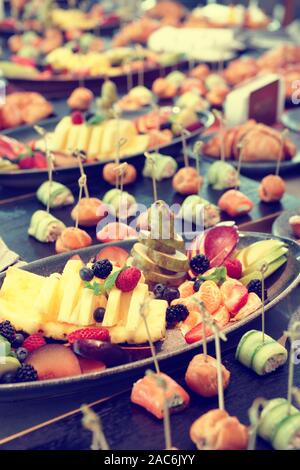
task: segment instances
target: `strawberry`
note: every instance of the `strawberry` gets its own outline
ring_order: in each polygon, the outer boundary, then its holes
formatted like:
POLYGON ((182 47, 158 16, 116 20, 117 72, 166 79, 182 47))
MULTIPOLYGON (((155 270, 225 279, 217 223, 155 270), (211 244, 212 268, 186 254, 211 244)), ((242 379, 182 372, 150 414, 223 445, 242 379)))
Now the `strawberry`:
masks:
POLYGON ((30 352, 32 352, 40 348, 46 344, 46 342, 43 336, 39 333, 35 333, 27 337, 23 343, 23 347, 29 351, 30 352))
MULTIPOLYGON (((200 323, 196 325, 196 326, 186 333, 185 337, 185 341, 189 344, 190 344, 194 343, 203 339, 203 325, 204 324, 200 323)), ((205 336, 208 337, 212 335, 213 334, 211 329, 210 326, 206 325, 205 328, 205 336)))
POLYGON ((88 327, 80 329, 74 331, 67 336, 67 338, 70 344, 72 344, 76 342, 74 341, 85 339, 90 339, 104 341, 109 341, 109 332, 107 328, 99 328, 88 327))
POLYGON ((72 111, 71 117, 72 123, 75 125, 79 125, 83 124, 84 120, 82 113, 79 111, 74 111, 73 113, 72 111))
POLYGON ((242 275, 242 267, 241 262, 237 259, 227 259, 226 261, 225 259, 224 266, 226 267, 228 276, 234 279, 240 279, 242 275))
POLYGON ((240 309, 244 307, 247 302, 248 298, 248 291, 246 287, 239 283, 236 284, 232 281, 225 281, 221 287, 221 292, 223 300, 224 305, 228 310, 231 316, 234 317, 240 309))
POLYGON ((19 164, 20 169, 30 169, 34 168, 34 161, 32 157, 32 155, 28 155, 21 158, 18 164, 19 164))
POLYGON ((47 160, 44 154, 41 152, 36 151, 33 156, 34 168, 47 168, 47 160))
POLYGON ((138 268, 134 267, 130 267, 126 269, 122 271, 121 271, 117 278, 115 283, 116 287, 122 291, 123 292, 129 292, 133 290, 137 285, 141 277, 141 272, 138 268))

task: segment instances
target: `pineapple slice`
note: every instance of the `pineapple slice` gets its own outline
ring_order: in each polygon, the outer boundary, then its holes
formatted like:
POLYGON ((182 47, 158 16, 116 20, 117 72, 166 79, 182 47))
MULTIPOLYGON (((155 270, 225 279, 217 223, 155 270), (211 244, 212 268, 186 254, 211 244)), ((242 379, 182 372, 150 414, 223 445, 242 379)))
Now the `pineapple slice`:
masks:
POLYGON ((53 136, 51 148, 52 151, 63 151, 66 149, 67 145, 68 136, 73 124, 70 117, 66 116, 58 123, 54 131, 53 136))
MULTIPOLYGON (((165 300, 152 299, 149 303, 146 312, 147 323, 150 333, 152 342, 158 341, 164 338, 166 333, 166 312, 168 304, 165 300)), ((140 344, 148 342, 148 337, 144 321, 143 322, 142 318, 136 330, 131 332, 127 340, 129 343, 140 344)))
POLYGON ((70 130, 68 134, 66 146, 64 150, 68 152, 72 152, 79 148, 78 146, 79 138, 80 131, 84 124, 79 124, 81 125, 73 125, 70 130))
POLYGON ((79 298, 83 284, 83 283, 79 275, 79 271, 83 266, 83 262, 80 260, 69 260, 66 264, 62 274, 58 294, 60 299, 60 307, 58 315, 58 321, 68 323, 72 323, 71 319, 73 311, 78 303, 79 298))
POLYGON ((88 124, 84 124, 80 126, 77 127, 80 127, 79 132, 78 140, 77 144, 77 148, 87 153, 91 137, 92 131, 92 126, 86 125, 88 124))
POLYGON ((56 321, 60 305, 59 304, 59 296, 58 296, 60 280, 61 280, 61 274, 57 273, 53 273, 47 278, 45 280, 44 284, 39 293, 34 303, 34 306, 41 315, 42 315, 43 321, 47 322, 50 321, 56 321))
POLYGON ((32 307, 32 296, 29 298, 24 296, 23 303, 21 298, 16 303, 12 300, 7 300, 4 298, 0 298, 0 321, 9 320, 17 330, 21 330, 26 332, 30 334, 38 332, 41 328, 42 322, 43 321, 42 317, 38 311, 32 307))
POLYGON ((97 159, 101 159, 101 149, 100 149, 103 133, 105 126, 104 124, 101 124, 97 125, 91 126, 91 135, 90 140, 87 151, 87 159, 90 160, 97 159))
POLYGON ((37 297, 44 283, 46 278, 19 268, 15 267, 10 267, 7 271, 0 292, 0 298, 14 302, 18 302, 22 303, 27 300, 30 306, 32 306, 32 299, 37 297))
POLYGON ((134 290, 132 295, 127 317, 126 326, 129 336, 136 330, 138 326, 141 321, 141 316, 140 312, 142 307, 145 302, 146 297, 148 294, 148 285, 139 283, 134 290))

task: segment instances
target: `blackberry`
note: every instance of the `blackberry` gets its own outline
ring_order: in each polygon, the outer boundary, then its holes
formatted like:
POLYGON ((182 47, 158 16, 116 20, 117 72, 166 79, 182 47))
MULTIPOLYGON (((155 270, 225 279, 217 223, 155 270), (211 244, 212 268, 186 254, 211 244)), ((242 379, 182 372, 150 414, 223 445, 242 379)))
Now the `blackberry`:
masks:
POLYGON ((199 275, 205 273, 210 267, 210 262, 208 258, 204 255, 197 255, 193 257, 190 262, 190 267, 194 274, 199 275))
POLYGON ((1 378, 1 383, 4 384, 10 384, 15 382, 15 378, 16 374, 13 372, 6 372, 1 378))
POLYGON ((93 314, 93 315, 95 322, 100 323, 102 322, 105 314, 105 308, 101 307, 97 308, 96 308, 93 314))
MULTIPOLYGON (((252 292, 256 294, 262 299, 262 283, 259 279, 255 279, 251 281, 250 281, 247 287, 249 293, 252 292)), ((265 289, 264 292, 264 299, 266 300, 268 295, 267 293, 267 289, 265 289)))
POLYGON ((15 377, 15 381, 18 382, 31 382, 36 381, 38 380, 38 376, 37 372, 34 368, 34 367, 28 364, 22 364, 20 368, 18 369, 15 377))
POLYGON ((166 300, 169 304, 174 300, 180 297, 180 293, 178 289, 175 287, 166 287, 164 290, 161 298, 164 300, 166 300))
POLYGON ((163 284, 159 283, 154 286, 153 293, 156 299, 161 299, 163 298, 163 294, 165 289, 165 286, 163 284))
POLYGON ((198 292, 200 288, 200 287, 204 281, 202 280, 196 279, 193 285, 194 292, 198 292))
POLYGON ((187 307, 182 304, 178 304, 173 306, 168 307, 166 312, 166 316, 167 326, 171 326, 181 321, 184 321, 187 317, 189 313, 187 307))
POLYGON ((1 323, 0 324, 0 335, 7 339, 11 344, 14 340, 16 335, 16 331, 15 329, 10 322, 11 321, 5 321, 1 323))
POLYGON ((104 259, 95 262, 92 269, 93 269, 94 274, 97 278, 106 279, 110 274, 113 268, 112 264, 108 259, 104 259))
POLYGON ((88 282, 92 280, 94 276, 94 274, 93 270, 85 267, 83 268, 81 268, 79 272, 80 277, 83 281, 87 281, 88 282))

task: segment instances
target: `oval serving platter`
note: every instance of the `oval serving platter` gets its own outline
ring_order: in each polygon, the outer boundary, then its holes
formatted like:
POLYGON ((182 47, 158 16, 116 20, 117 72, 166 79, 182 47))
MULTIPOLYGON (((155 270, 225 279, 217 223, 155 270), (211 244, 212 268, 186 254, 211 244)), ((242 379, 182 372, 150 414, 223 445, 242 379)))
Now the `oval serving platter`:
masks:
MULTIPOLYGON (((8 82, 17 88, 25 91, 38 92, 47 98, 54 99, 63 98, 69 96, 74 89, 82 85, 83 81, 85 86, 98 95, 101 87, 105 80, 105 77, 101 76, 95 77, 87 77, 83 79, 69 78, 71 79, 58 78, 44 79, 44 80, 32 78, 12 77, 7 77, 8 82)), ((184 60, 171 66, 158 67, 158 66, 145 69, 144 74, 144 82, 145 86, 151 86, 154 80, 162 75, 166 75, 175 69, 182 70, 186 70, 188 66, 188 61, 184 60)), ((109 77, 117 86, 119 91, 125 92, 127 85, 126 75, 124 74, 109 77)), ((139 76, 138 72, 132 72, 132 78, 133 86, 137 86, 139 83, 139 76)))
MULTIPOLYGON (((73 377, 20 384, 0 385, 0 400, 7 401, 8 400, 66 395, 83 391, 89 388, 98 387, 102 385, 129 379, 141 375, 146 368, 152 365, 152 358, 150 357, 100 371, 73 377)), ((289 247, 288 259, 286 264, 265 282, 268 289, 268 302, 265 307, 266 311, 272 308, 296 287, 300 278, 300 247, 291 240, 284 240, 289 247)), ((103 244, 82 249, 77 251, 54 256, 30 263, 23 269, 45 276, 58 271, 62 271, 65 264, 72 254, 80 254, 83 260, 87 261, 106 245, 103 244)), ((160 363, 170 363, 175 357, 179 357, 196 349, 201 345, 201 341, 190 345, 186 344, 179 330, 168 330, 165 340, 158 344, 157 353, 160 363)), ((269 234, 250 232, 240 232, 239 248, 245 247, 257 241, 271 238, 269 234)), ((261 315, 261 309, 248 317, 225 328, 224 332, 228 335, 245 326, 261 315)), ((135 241, 124 241, 119 243, 107 244, 120 246, 129 252, 135 241)), ((3 273, 0 277, 0 286, 4 278, 3 273)), ((141 356, 144 352, 142 346, 141 356)), ((213 338, 206 339, 210 342, 213 338)))
MULTIPOLYGON (((298 210, 292 209, 294 210, 288 210, 281 213, 275 220, 272 227, 272 232, 275 236, 280 237, 288 238, 293 240, 297 240, 296 239, 295 235, 294 235, 289 223, 289 218, 295 215, 300 215, 300 207, 298 210)), ((299 202, 299 208, 300 206, 300 200, 299 202)))
MULTIPOLYGON (((6 171, 0 171, 0 185, 8 187, 35 189, 43 182, 47 179, 47 170, 35 169, 30 169, 26 170, 6 171)), ((53 175, 56 181, 63 183, 75 183, 80 175, 78 166, 55 168, 53 175)), ((199 113, 199 121, 200 125, 198 129, 190 133, 187 138, 187 142, 191 143, 198 138, 202 132, 213 124, 214 120, 213 114, 208 111, 199 113)), ((84 165, 85 172, 89 180, 101 177, 102 168, 107 163, 115 160, 107 160, 88 163, 84 165)), ((25 142, 35 138, 37 135, 33 129, 24 125, 24 129, 14 129, 9 132, 9 136, 25 142)), ((169 144, 159 147, 158 151, 176 157, 180 154, 182 144, 181 137, 177 137, 169 144)), ((132 163, 136 168, 138 172, 142 171, 144 164, 144 158, 142 154, 136 154, 121 159, 132 163)), ((48 119, 43 127, 49 132, 53 130, 60 118, 48 119)))
MULTIPOLYGON (((276 161, 257 161, 255 162, 242 162, 241 173, 248 176, 253 177, 261 177, 265 176, 269 174, 274 174, 276 170, 276 161)), ((294 132, 290 132, 289 136, 293 141, 297 147, 298 151, 294 158, 292 160, 281 162, 280 169, 280 173, 283 174, 288 173, 300 168, 300 140, 299 136, 294 132)), ((203 154, 202 159, 211 163, 219 160, 216 158, 203 154)), ((208 139, 214 136, 216 132, 211 133, 207 134, 203 137, 203 141, 208 141, 208 139)), ((238 162, 232 158, 225 161, 227 161, 237 168, 238 166, 238 162)), ((191 155, 192 159, 193 157, 192 153, 191 155)))

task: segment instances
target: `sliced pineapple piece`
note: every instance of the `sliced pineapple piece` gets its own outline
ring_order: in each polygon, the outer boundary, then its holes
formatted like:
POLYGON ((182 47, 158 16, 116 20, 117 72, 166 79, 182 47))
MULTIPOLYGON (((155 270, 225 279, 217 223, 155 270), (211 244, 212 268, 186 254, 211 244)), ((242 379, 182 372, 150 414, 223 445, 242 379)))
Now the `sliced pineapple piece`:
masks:
POLYGON ((60 305, 60 301, 58 293, 59 291, 59 286, 61 278, 61 274, 57 273, 52 274, 46 278, 44 283, 34 303, 34 307, 42 316, 44 322, 57 320, 58 313, 60 305))
POLYGON ((61 280, 59 288, 60 303, 60 307, 58 315, 58 321, 62 322, 71 323, 72 314, 78 302, 82 287, 83 283, 79 275, 79 271, 83 266, 83 262, 80 260, 69 260, 66 264, 64 270, 62 274, 61 280))

